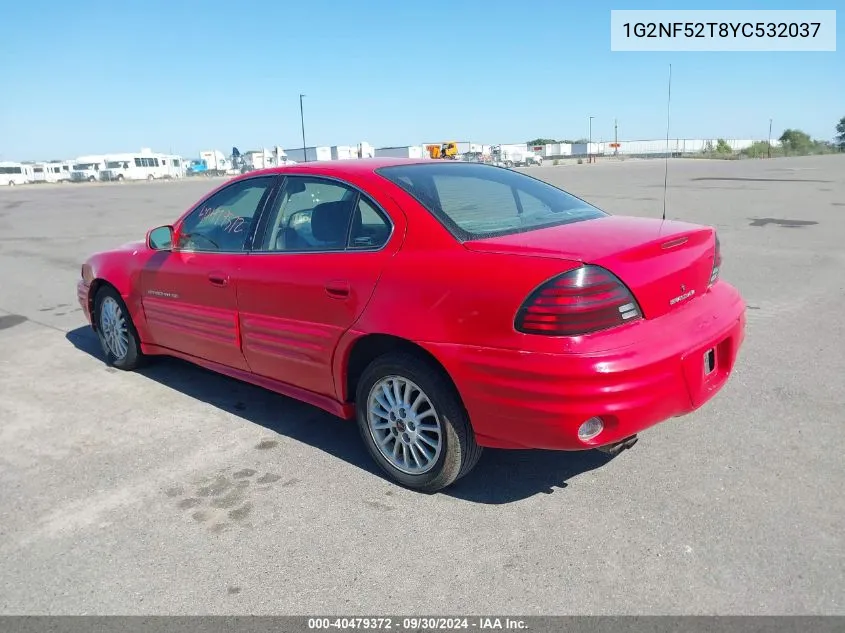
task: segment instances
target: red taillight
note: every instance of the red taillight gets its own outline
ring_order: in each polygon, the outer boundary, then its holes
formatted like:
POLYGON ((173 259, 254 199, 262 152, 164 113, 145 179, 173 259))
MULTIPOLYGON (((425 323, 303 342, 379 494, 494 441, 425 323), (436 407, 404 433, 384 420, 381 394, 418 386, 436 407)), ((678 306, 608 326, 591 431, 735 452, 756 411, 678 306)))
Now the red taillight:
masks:
POLYGON ((554 336, 575 336, 610 328, 639 319, 642 315, 637 302, 624 284, 610 272, 597 266, 588 265, 567 272, 549 280, 532 293, 518 311, 515 322, 515 329, 521 333, 554 336))
POLYGON ((709 285, 712 286, 715 282, 719 276, 722 259, 720 248, 720 244, 719 239, 717 234, 715 237, 715 247, 714 262, 709 282, 709 285))

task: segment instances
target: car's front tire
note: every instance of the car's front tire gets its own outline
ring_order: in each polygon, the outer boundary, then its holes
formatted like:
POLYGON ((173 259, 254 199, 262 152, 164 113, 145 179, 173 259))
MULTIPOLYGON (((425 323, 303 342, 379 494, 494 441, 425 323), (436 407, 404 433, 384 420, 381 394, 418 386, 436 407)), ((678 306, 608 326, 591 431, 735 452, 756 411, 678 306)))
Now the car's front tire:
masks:
POLYGON ((97 334, 106 359, 107 364, 126 371, 132 370, 140 366, 145 360, 140 348, 140 340, 128 310, 119 293, 113 288, 109 286, 104 286, 97 293, 95 297, 94 316, 97 334))
POLYGON ((365 445, 376 463, 393 479, 402 485, 423 492, 434 493, 450 485, 468 473, 477 463, 482 451, 477 443, 467 414, 454 387, 440 368, 422 356, 406 353, 390 353, 374 359, 364 371, 358 383, 356 393, 357 424, 365 445))

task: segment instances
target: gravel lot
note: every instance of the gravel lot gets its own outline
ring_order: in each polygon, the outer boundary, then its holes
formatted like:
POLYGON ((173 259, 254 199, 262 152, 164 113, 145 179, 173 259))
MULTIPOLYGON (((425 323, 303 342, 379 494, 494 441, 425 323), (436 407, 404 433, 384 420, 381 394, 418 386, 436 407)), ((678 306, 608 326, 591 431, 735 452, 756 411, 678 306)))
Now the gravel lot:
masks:
MULTIPOLYGON (((487 451, 473 474, 442 494, 426 496, 406 491, 383 479, 369 460, 354 428, 313 408, 169 359, 135 374, 108 369, 75 301, 75 284, 82 260, 91 252, 142 237, 147 228, 174 219, 215 182, 32 186, 0 191, 0 605, 3 614, 461 614, 845 614, 845 458, 845 353, 845 156, 732 162, 679 160, 669 162, 668 217, 715 225, 721 234, 725 278, 739 287, 749 304, 748 334, 735 375, 720 395, 694 415, 663 424, 643 434, 638 446, 610 461, 598 454, 487 451)), ((527 169, 615 213, 659 217, 663 199, 662 160, 527 169)))

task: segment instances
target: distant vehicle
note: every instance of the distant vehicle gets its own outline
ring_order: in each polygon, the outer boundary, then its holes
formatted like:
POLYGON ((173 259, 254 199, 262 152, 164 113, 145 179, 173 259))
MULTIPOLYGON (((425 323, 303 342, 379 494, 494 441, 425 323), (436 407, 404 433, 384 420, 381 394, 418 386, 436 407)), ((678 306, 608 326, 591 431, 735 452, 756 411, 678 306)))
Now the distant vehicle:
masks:
POLYGON ((462 155, 462 160, 466 162, 470 162, 483 163, 488 162, 487 157, 481 152, 476 151, 474 152, 468 152, 462 155))
POLYGON ((458 145, 456 141, 451 141, 438 144, 427 145, 426 149, 429 153, 430 158, 435 159, 457 159, 458 153, 458 145))
POLYGON ((188 163, 187 168, 187 175, 196 175, 203 174, 208 171, 208 166, 204 160, 200 159, 193 159, 188 163))
POLYGON ((105 169, 106 162, 105 157, 97 156, 84 156, 78 158, 72 166, 70 175, 72 182, 94 182, 99 180, 101 170, 105 169))
POLYGON ((166 162, 166 156, 162 154, 142 153, 135 154, 109 155, 105 168, 100 173, 100 179, 104 181, 145 180, 152 180, 168 177, 168 168, 166 162))
POLYGON ((375 157, 381 158, 385 157, 406 158, 418 159, 427 158, 430 156, 427 150, 422 145, 416 145, 412 146, 406 146, 386 147, 378 148, 374 150, 375 157))
POLYGON ((52 162, 48 163, 35 163, 33 166, 33 176, 34 182, 54 183, 63 182, 68 182, 71 180, 70 171, 70 165, 63 162, 52 162))
POLYGON ((375 149, 372 145, 367 142, 362 142, 357 144, 356 148, 357 158, 367 159, 368 158, 373 158, 375 155, 375 149))
POLYGON ((175 222, 149 230, 146 239, 92 255, 83 265, 77 287, 78 302, 99 338, 108 365, 133 370, 151 355, 173 356, 314 405, 346 419, 356 419, 362 439, 375 462, 394 480, 410 488, 433 493, 451 484, 474 468, 483 447, 619 451, 630 448, 644 429, 699 408, 725 387, 745 333, 745 303, 736 289, 720 279, 722 260, 718 236, 712 227, 650 218, 613 216, 564 191, 525 174, 488 165, 425 159, 385 158, 302 164, 253 172, 228 181, 198 201, 175 222))
MULTIPOLYGON (((239 151, 237 158, 241 167, 240 171, 243 173, 269 168, 296 164, 296 161, 290 159, 284 149, 276 145, 273 149, 262 148, 261 150, 246 151, 242 155, 239 151)), ((329 159, 331 159, 331 150, 329 150, 329 159)), ((234 158, 234 150, 237 148, 233 148, 233 160, 234 158)))
POLYGON ((187 169, 187 174, 194 176, 200 175, 211 176, 218 176, 233 175, 239 173, 240 171, 236 164, 240 159, 239 155, 231 155, 228 159, 220 150, 205 150, 200 152, 199 159, 195 159, 191 161, 187 169))
POLYGON ((15 186, 34 182, 33 166, 29 164, 10 162, 0 162, 0 186, 15 186))
POLYGON ((492 161, 496 166, 513 167, 525 167, 535 165, 542 166, 543 158, 531 151, 528 150, 524 147, 519 147, 500 145, 496 145, 491 148, 491 153, 492 161))
POLYGON ((175 155, 165 155, 159 159, 163 160, 166 167, 164 178, 178 179, 183 178, 186 174, 186 167, 182 158, 182 157, 175 155))

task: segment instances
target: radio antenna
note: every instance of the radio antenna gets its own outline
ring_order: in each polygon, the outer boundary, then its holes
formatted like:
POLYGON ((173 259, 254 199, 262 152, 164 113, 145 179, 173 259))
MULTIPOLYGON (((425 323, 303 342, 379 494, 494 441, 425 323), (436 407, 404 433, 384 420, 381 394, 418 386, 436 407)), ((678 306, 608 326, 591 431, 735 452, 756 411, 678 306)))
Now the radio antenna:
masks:
POLYGON ((664 177, 663 208, 662 219, 666 220, 666 203, 668 179, 669 146, 670 122, 671 90, 672 67, 669 63, 668 95, 667 102, 667 117, 666 140, 666 151, 664 177))

